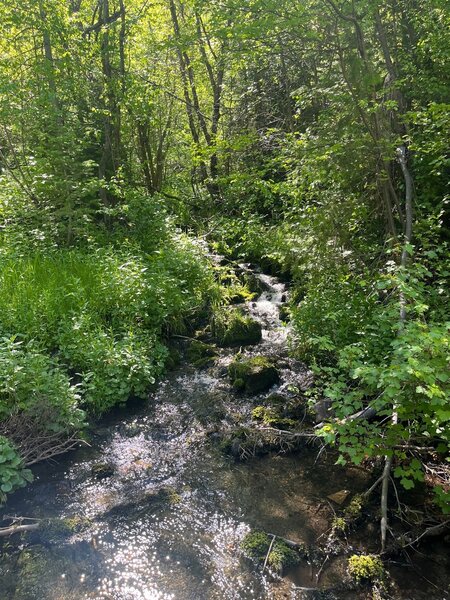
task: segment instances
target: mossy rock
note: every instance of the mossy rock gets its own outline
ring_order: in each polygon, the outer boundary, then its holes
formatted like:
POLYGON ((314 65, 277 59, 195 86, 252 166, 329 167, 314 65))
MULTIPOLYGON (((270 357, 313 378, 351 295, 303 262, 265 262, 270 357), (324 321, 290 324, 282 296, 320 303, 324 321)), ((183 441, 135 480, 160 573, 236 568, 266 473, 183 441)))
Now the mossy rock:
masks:
POLYGON ((21 552, 17 562, 17 567, 19 571, 17 578, 17 584, 13 598, 15 600, 34 600, 48 598, 73 598, 68 589, 68 581, 60 576, 65 573, 73 573, 73 561, 68 557, 63 556, 60 550, 56 551, 41 546, 35 545, 27 548, 21 552))
POLYGON ((202 368, 208 366, 213 362, 217 355, 216 349, 211 345, 198 340, 193 340, 190 344, 187 352, 187 356, 188 360, 192 363, 192 365, 198 368, 202 368))
POLYGON ((230 294, 228 300, 229 304, 240 304, 251 301, 255 298, 256 294, 250 291, 245 287, 241 286, 237 286, 230 290, 230 294))
POLYGON ((244 315, 240 310, 230 310, 226 313, 222 313, 216 317, 213 327, 213 333, 221 346, 228 347, 236 347, 241 346, 254 345, 260 342, 262 338, 262 327, 260 323, 249 316, 244 315))
POLYGON ((249 272, 242 275, 242 279, 245 286, 251 293, 255 295, 259 295, 263 293, 268 288, 264 284, 255 274, 249 272))
POLYGON ((228 372, 234 385, 239 384, 239 388, 249 394, 256 394, 268 390, 274 385, 279 382, 279 374, 277 369, 269 358, 262 356, 256 356, 251 358, 241 360, 237 359, 230 364, 228 368, 228 372))
MULTIPOLYGON (((303 556, 306 556, 304 549, 301 553, 297 550, 287 545, 284 541, 277 538, 273 544, 267 559, 267 563, 271 569, 280 574, 284 573, 288 568, 297 565, 303 556)), ((246 535, 241 543, 241 548, 246 556, 254 560, 260 564, 264 564, 272 541, 272 537, 261 531, 252 531, 246 535)))

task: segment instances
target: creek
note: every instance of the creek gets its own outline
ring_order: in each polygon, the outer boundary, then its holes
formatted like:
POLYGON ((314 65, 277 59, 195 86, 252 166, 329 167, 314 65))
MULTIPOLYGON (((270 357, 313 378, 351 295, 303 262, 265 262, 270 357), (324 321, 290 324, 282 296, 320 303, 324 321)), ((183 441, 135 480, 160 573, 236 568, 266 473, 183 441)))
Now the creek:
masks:
MULTIPOLYGON (((297 395, 309 386, 313 377, 305 366, 287 356, 287 327, 280 321, 279 312, 287 291, 284 283, 260 272, 256 276, 262 290, 257 300, 247 303, 246 310, 263 325, 262 341, 256 346, 242 349, 245 356, 257 354, 276 356, 282 379, 271 391, 254 398, 234 392, 225 369, 239 349, 220 349, 216 362, 206 369, 197 369, 185 361, 154 388, 147 401, 128 405, 105 418, 93 432, 89 447, 82 447, 54 463, 37 466, 34 483, 11 497, 3 513, 38 518, 77 518, 84 526, 50 544, 24 538, 21 555, 4 548, 0 600, 236 600, 292 598, 366 598, 365 592, 322 593, 303 591, 298 587, 317 587, 317 568, 305 563, 287 573, 287 579, 276 580, 244 557, 239 546, 245 534, 255 527, 310 546, 329 529, 333 513, 327 495, 346 488, 355 493, 368 488, 370 477, 362 468, 333 466, 336 457, 331 453, 318 455, 319 446, 310 444, 291 454, 272 453, 238 463, 223 454, 213 440, 217 431, 237 421, 248 423, 253 407, 274 391, 288 397, 297 395), (99 472, 99 466, 107 465, 107 471, 99 472)), ((399 599, 445 598, 419 575, 417 563, 413 570, 397 572, 399 599)), ((320 584, 327 589, 342 583, 345 560, 330 560, 321 574, 320 584)), ((436 563, 420 559, 428 579, 435 581, 436 563)), ((355 545, 355 551, 367 548, 367 537, 355 545)), ((375 525, 372 532, 376 549, 378 532, 375 525)))

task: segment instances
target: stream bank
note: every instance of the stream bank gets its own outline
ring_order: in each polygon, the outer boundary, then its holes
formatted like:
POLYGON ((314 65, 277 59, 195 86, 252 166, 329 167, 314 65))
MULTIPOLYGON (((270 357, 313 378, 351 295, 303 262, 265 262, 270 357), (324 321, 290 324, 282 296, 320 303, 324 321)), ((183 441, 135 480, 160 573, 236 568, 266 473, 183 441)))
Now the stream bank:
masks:
MULTIPOLYGON (((242 462, 242 440, 237 434, 255 425, 255 407, 270 407, 278 396, 308 417, 302 395, 313 379, 307 367, 289 357, 287 349, 288 328, 280 319, 280 309, 286 300, 287 286, 274 277, 254 272, 245 264, 239 271, 255 276, 259 295, 245 303, 243 313, 260 324, 260 342, 249 345, 227 343, 227 348, 216 347, 197 368, 186 359, 159 384, 146 401, 114 412, 96 428, 89 448, 80 448, 54 466, 39 465, 34 484, 12 496, 3 513, 61 521, 64 526, 3 545, 1 565, 1 600, 231 600, 295 598, 363 599, 372 597, 369 588, 350 586, 347 576, 348 553, 332 556, 325 563, 305 560, 287 571, 284 579, 276 578, 246 558, 240 549, 243 538, 255 528, 309 547, 319 547, 326 540, 333 520, 342 507, 328 497, 348 489, 348 499, 370 487, 370 473, 361 468, 334 466, 336 455, 305 439, 295 453, 281 454, 266 446, 247 453, 249 459, 242 462), (260 389, 247 389, 245 379, 242 387, 233 384, 231 365, 256 359, 269 360, 277 374, 260 389), (224 440, 228 440, 228 455, 224 451, 224 440)), ((401 600, 444 599, 446 583, 437 576, 445 571, 443 548, 424 547, 430 556, 412 555, 412 566, 391 565, 390 597, 401 600)), ((378 527, 369 520, 345 541, 353 554, 378 551, 378 527)), ((178 350, 189 356, 189 340, 178 340, 178 350)))

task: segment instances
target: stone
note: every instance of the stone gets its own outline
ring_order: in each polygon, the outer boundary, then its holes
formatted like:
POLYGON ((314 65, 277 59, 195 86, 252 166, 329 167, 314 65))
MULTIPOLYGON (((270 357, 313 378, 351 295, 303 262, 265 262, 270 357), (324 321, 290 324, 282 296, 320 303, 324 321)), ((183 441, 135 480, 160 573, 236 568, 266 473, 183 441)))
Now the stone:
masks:
POLYGON ((350 494, 350 491, 346 490, 341 490, 339 491, 334 493, 327 496, 327 498, 340 506, 341 505, 346 501, 350 494))
POLYGON ((279 382, 279 372, 269 358, 262 356, 257 356, 243 360, 235 360, 228 366, 228 371, 234 386, 244 391, 249 394, 255 394, 263 392, 269 389, 274 385, 279 382))

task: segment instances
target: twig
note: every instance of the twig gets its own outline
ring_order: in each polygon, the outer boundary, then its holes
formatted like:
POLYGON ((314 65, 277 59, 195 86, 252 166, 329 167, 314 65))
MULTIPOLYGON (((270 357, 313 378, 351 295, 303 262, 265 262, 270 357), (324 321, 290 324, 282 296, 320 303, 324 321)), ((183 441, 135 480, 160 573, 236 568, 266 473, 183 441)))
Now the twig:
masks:
POLYGON ((262 571, 263 574, 266 567, 269 556, 276 538, 276 536, 272 534, 272 539, 267 553, 265 559, 262 571))

